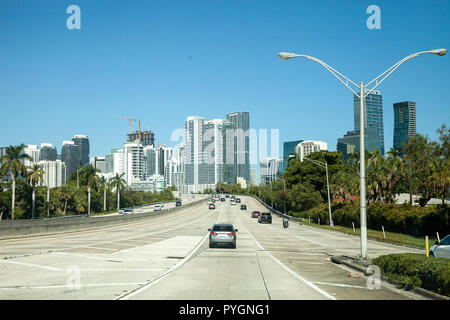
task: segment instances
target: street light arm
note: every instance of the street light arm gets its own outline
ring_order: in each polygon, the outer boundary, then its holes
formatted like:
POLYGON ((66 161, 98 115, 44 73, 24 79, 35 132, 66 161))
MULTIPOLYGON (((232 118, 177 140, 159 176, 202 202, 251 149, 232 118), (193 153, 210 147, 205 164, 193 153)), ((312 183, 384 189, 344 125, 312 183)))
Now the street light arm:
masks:
POLYGON ((358 85, 342 74, 321 60, 311 56, 306 55, 302 55, 289 53, 282 52, 277 55, 281 58, 279 59, 285 60, 297 57, 303 57, 316 62, 320 64, 326 69, 354 94, 359 97, 359 95, 347 84, 350 83, 354 85, 354 86, 359 87, 358 85))
POLYGON ((304 157, 304 159, 305 159, 311 162, 324 168, 326 167, 326 163, 321 162, 316 160, 304 157))
POLYGON ((402 59, 385 71, 377 77, 365 85, 365 88, 369 86, 375 81, 375 86, 368 91, 368 92, 364 94, 364 97, 366 97, 391 74, 402 64, 406 61, 425 53, 436 54, 442 56, 443 54, 444 56, 447 51, 446 49, 436 49, 438 50, 433 50, 418 52, 410 55, 402 59), (382 77, 383 77, 379 82, 378 79, 382 77))

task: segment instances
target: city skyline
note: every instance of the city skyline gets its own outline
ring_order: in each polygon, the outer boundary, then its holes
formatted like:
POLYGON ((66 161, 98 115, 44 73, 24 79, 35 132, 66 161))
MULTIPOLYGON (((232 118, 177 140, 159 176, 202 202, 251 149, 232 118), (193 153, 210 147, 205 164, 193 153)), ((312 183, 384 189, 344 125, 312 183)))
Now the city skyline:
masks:
MULTIPOLYGON (((201 114, 206 118, 212 118, 219 112, 225 114, 240 110, 252 112, 252 127, 256 129, 280 129, 280 141, 290 141, 302 137, 329 142, 330 150, 335 150, 334 140, 352 128, 353 105, 351 95, 338 86, 325 70, 299 61, 284 65, 275 55, 282 50, 311 54, 326 61, 355 81, 370 79, 407 54, 423 50, 443 47, 449 40, 445 24, 450 5, 447 1, 435 6, 422 1, 413 6, 396 2, 381 1, 379 5, 383 14, 383 21, 381 30, 369 30, 366 25, 368 3, 353 4, 329 1, 308 5, 298 2, 287 5, 274 2, 269 5, 252 1, 236 4, 201 2, 195 5, 175 1, 160 7, 142 1, 131 7, 117 1, 105 7, 91 1, 79 1, 83 20, 81 30, 68 30, 65 25, 66 3, 49 1, 34 7, 18 2, 1 2, 0 19, 5 27, 0 29, 0 38, 4 46, 0 55, 3 71, 0 77, 0 94, 3 98, 1 110, 11 110, 11 115, 34 114, 17 122, 5 122, 0 131, 0 145, 50 142, 60 150, 62 138, 79 132, 88 135, 93 142, 90 156, 103 156, 128 132, 128 123, 117 116, 130 116, 141 119, 142 126, 156 133, 155 138, 158 143, 172 146, 171 133, 190 114, 201 114), (323 6, 337 14, 324 20, 320 18, 323 6), (112 21, 121 21, 114 31, 104 27, 112 21)), ((385 152, 392 147, 394 117, 391 105, 399 101, 411 100, 417 102, 417 132, 436 138, 436 129, 450 117, 450 111, 440 103, 450 98, 445 86, 450 63, 448 59, 436 59, 424 56, 401 67, 401 71, 380 87, 384 101, 385 152)))

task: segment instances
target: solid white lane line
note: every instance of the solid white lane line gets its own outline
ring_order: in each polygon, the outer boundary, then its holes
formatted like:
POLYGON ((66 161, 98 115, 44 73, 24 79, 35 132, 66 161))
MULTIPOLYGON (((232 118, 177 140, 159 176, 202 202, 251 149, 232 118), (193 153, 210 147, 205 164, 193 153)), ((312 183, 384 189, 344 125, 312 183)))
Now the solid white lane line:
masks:
POLYGON ((360 286, 349 285, 336 283, 318 282, 314 282, 315 284, 324 285, 339 287, 345 287, 352 288, 365 289, 370 290, 366 287, 360 286))
POLYGON ((43 289, 47 289, 64 288, 75 289, 75 287, 92 287, 113 286, 123 286, 136 285, 140 285, 144 284, 139 282, 137 283, 100 283, 88 284, 66 285, 59 285, 37 286, 24 286, 4 287, 0 287, 0 290, 5 291, 10 290, 43 289))
MULTIPOLYGON (((295 272, 293 271, 279 260, 272 255, 269 251, 265 250, 263 246, 259 243, 250 231, 249 229, 249 235, 250 235, 260 249, 264 250, 267 255, 284 269, 293 275, 298 279, 300 280, 308 286, 327 298, 332 300, 336 300, 336 298, 321 289, 313 283, 307 280, 295 272)), ((239 215, 238 218, 240 220, 239 215)))
MULTIPOLYGON (((190 254, 180 261, 174 266, 165 272, 160 276, 148 283, 142 287, 129 293, 122 295, 115 299, 116 300, 128 300, 128 299, 137 295, 146 290, 152 286, 156 284, 162 280, 166 277, 173 271, 177 269, 186 263, 192 255, 196 253, 196 252, 206 240, 209 235, 209 231, 201 240, 197 245, 190 253, 188 253, 190 254)), ((216 223, 219 221, 224 207, 222 207, 222 208, 216 223)))
POLYGON ((52 271, 61 271, 61 269, 53 267, 41 265, 30 263, 23 262, 10 260, 2 259, 0 262, 3 263, 19 265, 29 267, 42 269, 52 271))

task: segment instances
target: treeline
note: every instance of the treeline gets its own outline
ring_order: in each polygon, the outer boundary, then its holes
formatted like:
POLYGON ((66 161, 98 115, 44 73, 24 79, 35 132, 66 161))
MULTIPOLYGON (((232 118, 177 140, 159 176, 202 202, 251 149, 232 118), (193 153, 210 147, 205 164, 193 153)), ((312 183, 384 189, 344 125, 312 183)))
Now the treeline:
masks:
MULTIPOLYGON (((437 131, 439 136, 438 141, 432 141, 427 137, 417 133, 400 151, 392 149, 385 155, 381 155, 378 150, 366 153, 367 220, 369 228, 380 229, 382 225, 390 230, 415 235, 439 231, 447 235, 450 229, 449 216, 449 206, 444 203, 449 196, 450 186, 450 132, 446 125, 442 125, 437 131), (409 193, 412 200, 412 195, 420 196, 418 206, 413 206, 414 202, 410 201, 403 205, 394 205, 394 198, 401 193, 409 193), (442 205, 425 207, 431 197, 440 199, 442 205)), ((259 186, 249 186, 246 190, 237 185, 217 184, 215 192, 250 194, 258 197, 276 209, 289 215, 307 218, 321 219, 321 224, 329 224, 327 182, 325 169, 309 161, 300 162, 297 158, 293 158, 288 169, 280 178, 270 184, 259 186)), ((360 154, 355 152, 345 164, 341 152, 322 151, 309 154, 308 158, 327 164, 332 205, 333 223, 351 227, 353 222, 359 226, 359 193, 360 189, 359 164, 360 154)))
POLYGON ((118 207, 131 207, 147 203, 172 201, 174 188, 168 188, 161 192, 154 192, 134 191, 127 189, 122 175, 117 175, 109 181, 97 175, 98 171, 90 165, 85 166, 80 169, 78 182, 76 171, 65 184, 56 188, 39 187, 39 182, 43 182, 44 171, 35 164, 30 167, 23 166, 23 159, 30 159, 23 151, 24 145, 20 146, 10 146, 7 150, 7 154, 0 159, 0 219, 29 219, 33 217, 55 217, 67 215, 92 214, 116 211, 118 207), (47 204, 47 193, 49 193, 49 200, 47 204))

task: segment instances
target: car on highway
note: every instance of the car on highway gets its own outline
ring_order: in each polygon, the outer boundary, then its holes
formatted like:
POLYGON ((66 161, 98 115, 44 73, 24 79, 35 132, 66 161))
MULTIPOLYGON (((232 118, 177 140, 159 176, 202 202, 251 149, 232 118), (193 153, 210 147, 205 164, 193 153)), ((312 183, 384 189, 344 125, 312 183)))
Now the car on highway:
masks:
POLYGON ((209 237, 209 248, 212 248, 217 245, 230 245, 234 248, 236 248, 236 241, 237 239, 236 234, 239 230, 234 228, 232 224, 214 224, 212 228, 207 230, 210 232, 209 237))
POLYGON ((215 209, 215 204, 214 203, 210 203, 208 207, 210 209, 215 209))
POLYGON ((240 198, 236 198, 236 203, 241 203, 241 199, 240 198))
POLYGON ((182 204, 181 200, 177 200, 176 202, 176 206, 181 206, 182 204))
POLYGON ((162 207, 159 203, 154 206, 154 211, 161 211, 162 209, 162 207))
POLYGON ((429 252, 429 256, 433 257, 442 258, 450 258, 450 235, 445 236, 440 242, 436 241, 434 245, 430 248, 429 252))
POLYGON ((221 197, 223 198, 220 198, 221 203, 222 202, 225 202, 225 198, 221 197))
POLYGON ((271 224, 272 222, 272 218, 271 213, 265 212, 264 212, 260 214, 258 218, 258 223, 267 223, 271 224))
POLYGON ((247 208, 245 204, 241 204, 240 209, 242 210, 246 210, 247 208))
POLYGON ((126 208, 123 208, 119 209, 119 214, 123 214, 125 209, 126 208))
POLYGON ((226 198, 230 198, 230 194, 229 196, 227 193, 226 198))
POLYGON ((254 218, 259 218, 260 212, 258 211, 254 211, 251 213, 251 217, 254 218))
POLYGON ((125 208, 124 210, 124 214, 130 214, 134 213, 134 209, 132 208, 125 208))
POLYGON ((234 200, 230 200, 230 205, 236 205, 236 201, 234 200))

